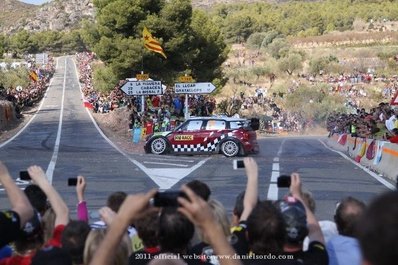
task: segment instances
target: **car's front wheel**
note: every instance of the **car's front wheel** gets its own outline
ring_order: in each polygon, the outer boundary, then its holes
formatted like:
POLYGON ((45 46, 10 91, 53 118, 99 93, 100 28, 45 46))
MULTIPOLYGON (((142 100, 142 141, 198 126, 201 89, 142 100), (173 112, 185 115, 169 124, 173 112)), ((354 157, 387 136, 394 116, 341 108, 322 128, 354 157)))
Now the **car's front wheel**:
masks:
POLYGON ((240 150, 240 148, 239 144, 235 141, 231 140, 226 140, 226 141, 222 143, 221 147, 221 151, 224 156, 229 157, 233 157, 238 155, 240 150))
POLYGON ((151 153, 160 155, 168 152, 168 144, 166 139, 162 137, 160 137, 152 140, 150 144, 150 149, 151 153))

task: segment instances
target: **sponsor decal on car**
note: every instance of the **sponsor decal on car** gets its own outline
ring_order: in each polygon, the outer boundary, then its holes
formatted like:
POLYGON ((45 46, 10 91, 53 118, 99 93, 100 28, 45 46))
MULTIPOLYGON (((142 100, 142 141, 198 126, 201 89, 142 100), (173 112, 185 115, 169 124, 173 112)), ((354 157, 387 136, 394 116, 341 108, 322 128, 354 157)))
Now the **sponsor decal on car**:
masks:
POLYGON ((194 136, 192 135, 175 135, 174 138, 175 141, 192 141, 194 138, 194 136))

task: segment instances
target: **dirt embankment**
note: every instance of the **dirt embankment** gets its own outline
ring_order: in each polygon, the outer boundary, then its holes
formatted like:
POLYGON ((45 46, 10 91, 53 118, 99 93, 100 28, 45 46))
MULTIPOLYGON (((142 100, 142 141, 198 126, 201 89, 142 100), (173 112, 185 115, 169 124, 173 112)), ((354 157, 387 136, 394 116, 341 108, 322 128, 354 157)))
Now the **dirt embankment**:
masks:
POLYGON ((138 143, 133 143, 132 138, 131 131, 129 131, 129 110, 125 107, 114 110, 108 113, 103 114, 97 113, 93 113, 93 116, 96 121, 98 125, 107 137, 115 144, 124 151, 128 153, 143 154, 144 152, 144 141, 142 140, 138 143))

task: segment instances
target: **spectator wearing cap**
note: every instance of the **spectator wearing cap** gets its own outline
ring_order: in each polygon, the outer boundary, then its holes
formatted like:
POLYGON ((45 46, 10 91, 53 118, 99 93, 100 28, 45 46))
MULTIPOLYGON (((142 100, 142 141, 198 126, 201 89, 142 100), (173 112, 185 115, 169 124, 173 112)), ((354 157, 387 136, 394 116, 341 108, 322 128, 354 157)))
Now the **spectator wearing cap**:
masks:
MULTIPOLYGON (((38 166, 31 166, 27 169, 29 174, 32 179, 48 198, 51 206, 55 213, 55 227, 52 238, 45 244, 48 246, 52 246, 61 247, 61 236, 65 226, 69 221, 69 212, 67 206, 53 186, 49 183, 43 170, 38 166)), ((44 241, 43 236, 43 232, 40 221, 40 215, 36 212, 31 219, 27 221, 23 229, 15 243, 17 254, 7 259, 0 261, 0 265, 17 264, 30 264, 32 259, 37 251, 42 247, 44 241)))
POLYGON ((358 223, 358 237, 363 256, 363 265, 387 265, 396 264, 398 257, 398 191, 392 191, 381 195, 371 202, 358 223))
POLYGON ((18 238, 14 242, 15 253, 11 257, 0 260, 0 264, 30 264, 31 259, 38 249, 39 250, 41 248, 44 242, 43 235, 43 231, 41 226, 40 215, 37 211, 37 208, 41 210, 41 211, 45 211, 46 200, 46 196, 43 192, 38 186, 34 185, 29 185, 24 192, 28 199, 30 203, 35 209, 34 214, 26 223, 22 229, 18 232, 18 238))
POLYGON ((338 204, 334 218, 338 229, 339 235, 333 237, 326 245, 329 257, 329 265, 360 265, 362 258, 360 251, 359 244, 356 238, 357 236, 357 225, 365 209, 365 205, 363 202, 351 197, 345 198, 338 204))
POLYGON ((12 179, 10 175, 6 166, 0 161, 0 182, 7 193, 7 195, 11 204, 11 210, 0 212, 0 248, 13 241, 18 237, 18 232, 25 224, 34 214, 33 208, 30 203, 26 196, 17 186, 12 179))
POLYGON ((281 203, 279 205, 286 227, 286 241, 284 246, 284 250, 286 254, 294 255, 295 259, 299 261, 303 261, 305 263, 319 265, 328 265, 328 257, 324 243, 324 238, 319 224, 315 216, 308 207, 303 199, 301 183, 300 177, 298 173, 291 173, 291 179, 290 192, 293 197, 289 197, 281 203), (303 251, 303 241, 308 234, 309 242, 308 250, 303 251))
POLYGON ((39 213, 35 212, 32 218, 26 222, 25 226, 21 230, 18 234, 18 238, 14 241, 15 253, 11 257, 0 260, 0 265, 19 264, 23 265, 31 263, 31 259, 35 254, 42 246, 44 242, 43 236, 43 232, 41 226, 40 218, 39 213))

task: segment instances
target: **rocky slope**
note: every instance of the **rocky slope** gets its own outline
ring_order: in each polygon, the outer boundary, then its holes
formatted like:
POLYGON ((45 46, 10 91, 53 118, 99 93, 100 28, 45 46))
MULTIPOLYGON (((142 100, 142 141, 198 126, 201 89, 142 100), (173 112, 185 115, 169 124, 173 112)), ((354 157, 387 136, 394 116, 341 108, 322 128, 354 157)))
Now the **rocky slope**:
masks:
MULTIPOLYGON (((23 29, 30 31, 38 31, 53 30, 57 31, 62 30, 68 30, 77 27, 80 21, 84 19, 94 20, 95 13, 95 9, 91 0, 53 0, 48 3, 39 6, 23 3, 16 0, 0 0, 0 30, 4 33, 12 33, 18 30, 23 29)), ((248 3, 258 2, 261 0, 192 0, 192 4, 194 8, 200 8, 207 9, 217 4, 248 3)), ((270 2, 282 2, 287 0, 266 0, 270 2)))
POLYGON ((29 31, 39 31, 52 30, 57 31, 64 30, 68 30, 76 27, 82 19, 94 20, 95 11, 92 0, 54 0, 46 4, 40 6, 36 6, 22 3, 16 0, 1 0, 5 2, 0 7, 0 31, 7 33, 11 33, 21 29, 25 29, 29 31), (10 20, 9 15, 4 19, 4 23, 1 23, 1 19, 4 14, 13 14, 10 20))

